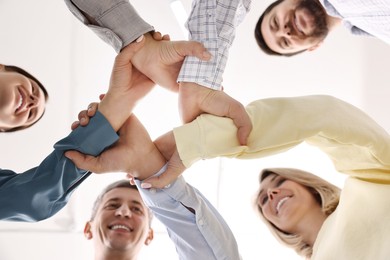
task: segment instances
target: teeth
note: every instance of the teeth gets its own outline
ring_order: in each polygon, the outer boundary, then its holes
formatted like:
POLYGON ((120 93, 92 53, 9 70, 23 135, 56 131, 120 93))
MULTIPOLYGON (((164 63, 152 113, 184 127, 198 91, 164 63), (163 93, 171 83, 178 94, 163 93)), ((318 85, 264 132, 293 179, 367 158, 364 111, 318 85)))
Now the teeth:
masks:
POLYGON ((20 96, 19 103, 17 107, 18 110, 21 106, 23 102, 23 98, 21 94, 19 94, 20 96))
POLYGON ((124 229, 130 232, 131 231, 130 228, 124 225, 115 225, 111 226, 110 230, 111 228, 111 230, 124 229))
POLYGON ((297 20, 295 17, 294 22, 295 24, 299 32, 300 32, 304 34, 303 29, 302 31, 302 27, 301 29, 298 23, 297 24, 297 20))
POLYGON ((278 203, 276 207, 277 214, 278 214, 281 207, 284 202, 290 198, 291 197, 286 197, 282 199, 281 199, 278 203))

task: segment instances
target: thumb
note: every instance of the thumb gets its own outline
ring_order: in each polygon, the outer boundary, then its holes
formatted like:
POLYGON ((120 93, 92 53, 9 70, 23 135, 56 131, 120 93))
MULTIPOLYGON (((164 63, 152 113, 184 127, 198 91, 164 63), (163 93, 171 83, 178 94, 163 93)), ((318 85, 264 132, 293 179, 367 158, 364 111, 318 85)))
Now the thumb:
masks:
POLYGON ((210 60, 212 56, 210 52, 206 49, 202 43, 194 41, 179 41, 175 42, 172 42, 175 49, 177 53, 181 56, 194 56, 202 60, 206 61, 210 60))
POLYGON ((121 51, 117 56, 115 60, 115 62, 117 65, 121 65, 126 64, 130 61, 137 51, 141 49, 144 45, 145 44, 144 35, 141 35, 136 41, 128 45, 124 48, 121 51))
POLYGON ((97 158, 90 155, 86 155, 77 151, 69 151, 65 152, 65 157, 66 157, 72 161, 76 166, 77 168, 81 169, 86 170, 97 173, 98 172, 98 168, 96 162, 97 162, 97 158))
POLYGON ((177 179, 185 170, 186 169, 181 160, 177 151, 178 150, 176 150, 169 161, 167 166, 167 170, 163 173, 161 175, 149 178, 143 181, 141 185, 142 188, 157 188, 161 189, 165 187, 177 179))

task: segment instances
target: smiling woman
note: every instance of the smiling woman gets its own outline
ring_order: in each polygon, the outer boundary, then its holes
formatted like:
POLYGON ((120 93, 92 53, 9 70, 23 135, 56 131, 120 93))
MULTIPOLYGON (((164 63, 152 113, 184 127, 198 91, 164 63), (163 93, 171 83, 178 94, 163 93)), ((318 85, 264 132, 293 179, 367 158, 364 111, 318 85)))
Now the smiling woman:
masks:
POLYGON ((48 99, 48 94, 43 85, 32 75, 19 67, 3 65, 0 64, 0 132, 12 132, 24 129, 29 127, 36 123, 43 115, 45 110, 45 106, 48 99))
POLYGON ((298 169, 286 168, 274 168, 272 169, 264 169, 260 175, 260 190, 257 197, 257 209, 262 219, 268 227, 273 235, 277 237, 284 244, 295 249, 301 255, 310 256, 315 239, 326 218, 335 211, 339 203, 340 189, 334 185, 313 174, 298 169))

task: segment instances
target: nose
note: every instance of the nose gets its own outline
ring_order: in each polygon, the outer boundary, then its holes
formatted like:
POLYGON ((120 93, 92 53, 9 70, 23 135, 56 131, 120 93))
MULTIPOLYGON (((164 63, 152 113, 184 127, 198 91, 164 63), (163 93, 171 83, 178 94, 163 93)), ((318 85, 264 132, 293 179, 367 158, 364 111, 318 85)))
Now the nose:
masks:
POLYGON ((285 34, 286 35, 290 36, 291 34, 291 30, 290 26, 286 23, 284 26, 283 30, 285 34))
POLYGON ((118 208, 115 212, 115 216, 127 217, 131 217, 131 211, 126 205, 122 205, 122 206, 118 208))
POLYGON ((38 106, 39 102, 39 98, 33 94, 31 94, 27 97, 29 97, 28 101, 27 108, 33 108, 38 106))
POLYGON ((270 188, 267 190, 267 194, 270 200, 273 200, 275 197, 279 192, 279 191, 278 189, 270 188))

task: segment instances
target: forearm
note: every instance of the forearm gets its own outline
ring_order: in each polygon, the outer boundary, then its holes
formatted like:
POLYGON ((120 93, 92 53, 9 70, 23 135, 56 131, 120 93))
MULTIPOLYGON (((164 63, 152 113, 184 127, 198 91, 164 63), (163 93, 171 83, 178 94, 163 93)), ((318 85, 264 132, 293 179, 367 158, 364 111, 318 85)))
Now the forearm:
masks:
POLYGON ((183 177, 179 177, 176 181, 172 183, 167 188, 154 190, 142 189, 140 180, 136 182, 142 197, 147 206, 153 211, 155 216, 165 225, 171 238, 174 243, 180 259, 192 260, 205 259, 240 259, 237 243, 232 232, 223 218, 213 206, 200 192, 190 185, 186 183, 183 177))
POLYGON ((137 39, 140 36, 150 31, 153 31, 153 27, 143 20, 128 0, 107 0, 103 1, 97 0, 64 0, 70 10, 76 17, 93 31, 103 40, 114 48, 117 53, 126 46, 137 39))
POLYGON ((302 142, 307 141, 325 151, 332 159, 340 171, 349 172, 376 168, 386 172, 390 166, 390 142, 388 134, 362 111, 340 100, 327 96, 308 96, 306 97, 265 99, 256 101, 247 106, 247 110, 253 125, 253 129, 249 137, 247 146, 240 146, 236 139, 236 129, 230 119, 216 117, 209 115, 203 115, 191 123, 175 129, 174 133, 177 147, 181 158, 187 167, 199 159, 212 158, 220 156, 242 158, 258 158, 282 152, 291 148, 302 142))
POLYGON ((221 91, 222 87, 223 73, 226 66, 230 48, 234 40, 236 28, 241 22, 248 11, 249 6, 239 0, 229 1, 218 0, 206 1, 193 1, 192 10, 186 24, 189 31, 189 39, 202 42, 211 54, 213 58, 207 62, 201 61, 194 57, 186 57, 178 77, 178 82, 191 82, 196 83, 202 86, 221 91))
POLYGON ((22 173, 16 173, 10 170, 0 170, 0 219, 4 220, 33 222, 42 220, 52 216, 65 206, 71 194, 85 178, 90 175, 87 171, 76 168, 72 162, 64 156, 64 152, 69 149, 81 151, 90 154, 96 155, 115 142, 118 138, 115 132, 101 114, 97 113, 90 123, 87 127, 79 127, 75 130, 67 137, 55 144, 55 149, 39 166, 22 173))

